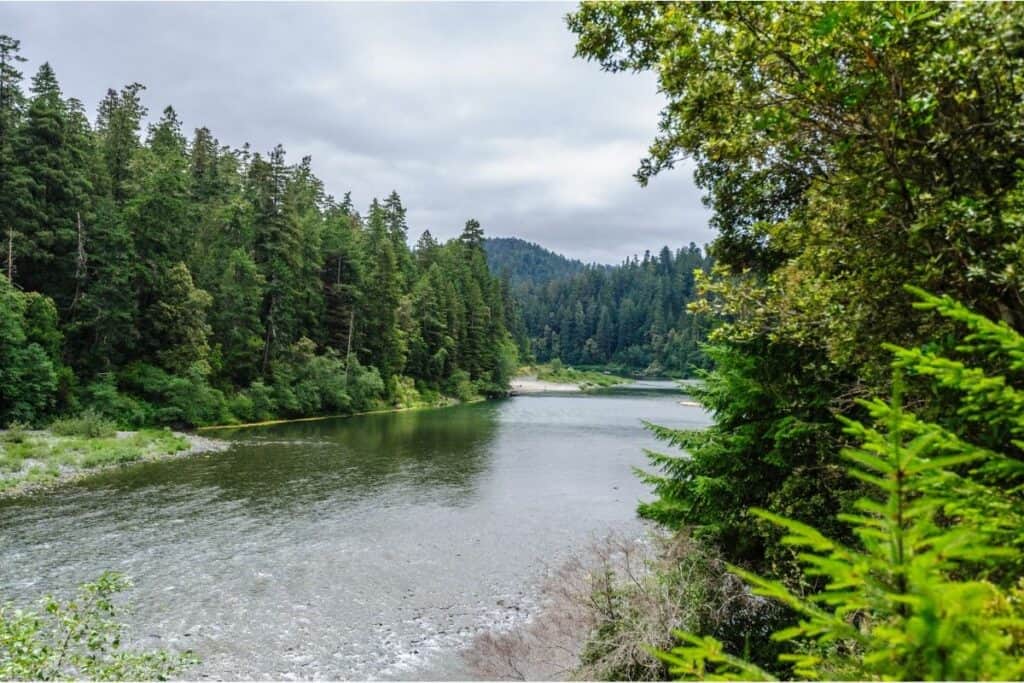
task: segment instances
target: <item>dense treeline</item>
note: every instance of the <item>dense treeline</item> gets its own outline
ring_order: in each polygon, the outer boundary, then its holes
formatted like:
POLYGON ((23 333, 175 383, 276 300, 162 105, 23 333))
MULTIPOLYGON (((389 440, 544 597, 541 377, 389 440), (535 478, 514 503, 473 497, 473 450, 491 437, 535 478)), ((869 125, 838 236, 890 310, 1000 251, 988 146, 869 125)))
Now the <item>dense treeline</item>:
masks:
POLYGON ((492 237, 485 240, 485 249, 492 271, 506 279, 513 288, 525 283, 541 284, 573 275, 582 271, 585 266, 583 262, 563 256, 534 243, 517 238, 496 238, 492 237))
POLYGON ((666 246, 655 256, 648 252, 641 259, 635 256, 614 267, 595 265, 556 269, 551 266, 551 253, 533 244, 509 254, 507 249, 488 250, 492 269, 499 273, 510 273, 510 290, 518 305, 530 348, 537 360, 544 362, 557 358, 566 363, 611 366, 652 375, 690 376, 695 370, 706 367, 707 360, 699 347, 705 338, 707 322, 689 312, 686 307, 696 296, 694 271, 710 269, 710 259, 693 243, 673 252, 666 246), (531 259, 528 252, 537 252, 537 256, 531 259))
POLYGON ((24 91, 17 40, 0 35, 0 230, 3 234, 3 276, 0 286, 0 426, 14 420, 36 424, 54 414, 89 408, 129 424, 155 423, 196 424, 358 410, 376 405, 438 400, 439 392, 464 398, 502 391, 516 362, 516 349, 506 328, 513 310, 487 266, 480 225, 471 219, 459 239, 441 245, 426 231, 412 251, 407 243, 406 209, 395 191, 360 216, 347 193, 340 202, 328 194, 306 158, 289 164, 280 145, 265 155, 221 145, 205 127, 187 139, 174 109, 168 107, 140 138, 147 113, 139 83, 108 91, 92 124, 79 101, 63 95, 51 66, 43 64, 24 91))
MULTIPOLYGON (((699 279, 697 310, 713 312, 723 322, 710 336, 714 366, 699 397, 715 414, 715 425, 705 433, 658 431, 688 454, 654 456, 656 500, 641 507, 642 514, 703 539, 731 564, 783 582, 748 577, 759 590, 797 612, 804 621, 771 642, 772 623, 750 624, 739 641, 729 619, 684 627, 723 639, 725 647, 694 639, 668 662, 676 675, 944 678, 1015 677, 1022 652, 1019 599, 1021 536, 1004 530, 1019 524, 1022 463, 1021 336, 1024 325, 1024 177, 1020 161, 1024 156, 1024 8, 1015 4, 830 3, 585 3, 569 19, 579 54, 612 71, 653 70, 668 101, 649 155, 636 174, 641 183, 688 158, 714 212, 713 275, 699 279), (742 669, 735 655, 751 656, 762 669, 742 669), (799 656, 778 662, 779 647, 799 656), (892 403, 865 401, 894 394, 892 403)), ((792 625, 796 617, 783 609, 770 616, 792 625)))

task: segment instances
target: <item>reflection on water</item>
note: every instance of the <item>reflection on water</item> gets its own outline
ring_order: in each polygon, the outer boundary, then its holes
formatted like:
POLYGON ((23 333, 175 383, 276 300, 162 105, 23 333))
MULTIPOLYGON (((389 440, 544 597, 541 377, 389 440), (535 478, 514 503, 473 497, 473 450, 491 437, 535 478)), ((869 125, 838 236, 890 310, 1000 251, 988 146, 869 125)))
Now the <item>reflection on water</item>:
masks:
POLYGON ((60 494, 7 502, 0 506, 0 593, 23 600, 51 591, 63 591, 110 568, 132 576, 135 634, 148 645, 193 648, 205 662, 191 675, 236 678, 459 677, 455 652, 478 630, 517 619, 530 604, 530 588, 548 564, 608 529, 641 532, 632 511, 645 492, 630 470, 644 463, 642 448, 656 445, 641 427, 642 418, 675 426, 701 426, 708 421, 701 410, 679 406, 679 396, 658 384, 593 395, 528 396, 455 408, 230 430, 215 435, 235 443, 229 451, 174 461, 141 464, 97 476, 60 494))

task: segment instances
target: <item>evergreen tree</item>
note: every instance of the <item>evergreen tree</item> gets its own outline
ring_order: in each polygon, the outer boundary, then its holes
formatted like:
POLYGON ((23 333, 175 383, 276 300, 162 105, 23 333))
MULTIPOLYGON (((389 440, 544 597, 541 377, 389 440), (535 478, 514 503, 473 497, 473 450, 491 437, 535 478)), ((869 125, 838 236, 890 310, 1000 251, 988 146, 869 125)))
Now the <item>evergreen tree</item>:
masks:
POLYGON ((13 250, 16 264, 14 282, 24 289, 41 292, 53 298, 62 312, 69 310, 75 292, 79 228, 83 212, 88 211, 88 200, 91 189, 88 178, 87 150, 82 148, 83 138, 75 128, 77 121, 64 100, 52 68, 45 62, 32 79, 32 94, 24 123, 18 128, 13 145, 13 155, 17 167, 12 188, 15 225, 13 250))
POLYGON ((368 213, 366 231, 367 258, 368 262, 367 275, 360 338, 369 363, 378 368, 390 394, 394 391, 394 376, 401 371, 405 361, 405 345, 398 323, 398 314, 402 293, 402 276, 394 254, 393 241, 388 231, 386 209, 374 198, 368 213))
POLYGON ((20 42, 6 35, 0 35, 0 236, 3 248, 0 260, 4 266, 4 275, 10 282, 14 278, 13 247, 15 223, 17 221, 15 175, 18 169, 14 155, 13 143, 17 128, 20 122, 24 105, 24 96, 21 89, 22 73, 16 66, 26 59, 20 55, 20 42))
POLYGON ((139 137, 142 121, 148 110, 142 105, 140 94, 145 88, 141 84, 133 83, 124 87, 120 92, 110 89, 99 105, 96 126, 101 142, 102 155, 106 163, 111 195, 115 202, 120 205, 128 198, 127 185, 131 177, 131 162, 140 144, 139 137))

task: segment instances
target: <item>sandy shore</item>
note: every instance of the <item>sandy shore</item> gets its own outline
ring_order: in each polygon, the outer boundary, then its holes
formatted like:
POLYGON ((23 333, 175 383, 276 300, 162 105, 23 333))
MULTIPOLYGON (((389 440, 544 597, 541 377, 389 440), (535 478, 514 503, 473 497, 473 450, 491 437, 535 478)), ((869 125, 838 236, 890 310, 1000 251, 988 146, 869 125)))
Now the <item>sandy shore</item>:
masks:
POLYGON ((580 386, 576 384, 566 384, 540 380, 535 376, 521 376, 513 378, 510 382, 510 395, 520 395, 553 392, 581 392, 580 386))

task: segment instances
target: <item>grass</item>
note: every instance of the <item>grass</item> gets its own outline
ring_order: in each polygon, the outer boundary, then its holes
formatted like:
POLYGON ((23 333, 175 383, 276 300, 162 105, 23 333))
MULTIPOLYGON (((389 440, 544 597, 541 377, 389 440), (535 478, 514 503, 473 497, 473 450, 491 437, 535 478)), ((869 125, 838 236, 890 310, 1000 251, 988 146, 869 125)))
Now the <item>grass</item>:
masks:
POLYGON ((0 491, 8 490, 23 483, 34 484, 57 480, 63 475, 111 465, 136 461, 151 456, 175 453, 189 448, 189 439, 166 430, 146 430, 120 435, 114 430, 105 428, 97 429, 95 423, 61 426, 59 434, 53 429, 46 431, 29 431, 22 429, 0 432, 0 491), (89 436, 73 435, 81 432, 99 434, 103 436, 89 436))
POLYGON ((576 384, 583 390, 588 390, 608 387, 631 382, 632 380, 607 372, 592 370, 581 370, 566 366, 556 362, 532 366, 526 370, 536 374, 539 380, 563 384, 576 384))

